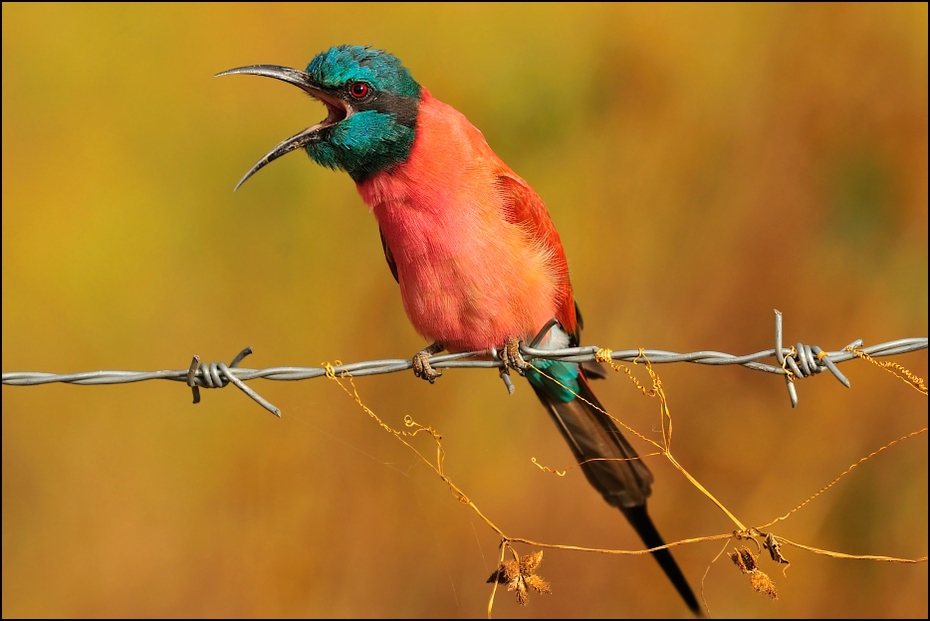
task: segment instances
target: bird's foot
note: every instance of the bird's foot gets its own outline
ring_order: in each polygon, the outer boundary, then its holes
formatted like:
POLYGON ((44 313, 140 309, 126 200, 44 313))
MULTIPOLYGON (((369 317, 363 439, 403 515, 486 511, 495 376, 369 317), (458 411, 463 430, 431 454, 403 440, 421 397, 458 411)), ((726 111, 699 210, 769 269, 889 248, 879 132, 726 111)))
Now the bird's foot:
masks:
POLYGON ((426 380, 433 384, 437 378, 441 376, 443 372, 433 369, 429 362, 429 358, 433 355, 445 349, 440 343, 434 343, 418 352, 412 358, 413 369, 415 376, 426 380))
POLYGON ((509 338, 500 351, 500 356, 505 365, 505 369, 511 368, 516 370, 519 375, 524 376, 526 371, 529 366, 522 356, 520 349, 520 341, 515 338, 509 338))
POLYGON ((493 349, 492 354, 502 360, 504 364, 500 369, 500 376, 504 383, 508 391, 511 395, 515 392, 515 388, 510 376, 510 368, 515 369, 519 375, 523 376, 528 366, 527 362, 523 358, 520 352, 520 341, 515 338, 510 338, 500 350, 493 349))

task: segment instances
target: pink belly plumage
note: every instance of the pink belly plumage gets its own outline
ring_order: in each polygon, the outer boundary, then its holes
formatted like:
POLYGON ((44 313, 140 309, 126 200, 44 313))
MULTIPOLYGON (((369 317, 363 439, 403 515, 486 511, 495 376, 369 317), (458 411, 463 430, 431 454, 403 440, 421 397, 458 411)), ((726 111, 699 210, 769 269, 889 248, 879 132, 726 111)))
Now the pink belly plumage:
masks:
MULTIPOLYGON (((574 329, 574 312, 563 254, 551 244, 554 228, 550 237, 540 234, 538 221, 519 221, 508 210, 500 181, 502 174, 520 179, 493 153, 482 136, 459 112, 431 97, 424 88, 417 125, 417 136, 408 161, 358 183, 358 190, 375 215, 394 261, 405 309, 412 324, 423 337, 441 343, 450 351, 475 350, 501 346, 508 338, 531 339, 550 318, 559 317, 570 331, 574 329)), ((553 227, 540 203, 545 227, 553 227)))

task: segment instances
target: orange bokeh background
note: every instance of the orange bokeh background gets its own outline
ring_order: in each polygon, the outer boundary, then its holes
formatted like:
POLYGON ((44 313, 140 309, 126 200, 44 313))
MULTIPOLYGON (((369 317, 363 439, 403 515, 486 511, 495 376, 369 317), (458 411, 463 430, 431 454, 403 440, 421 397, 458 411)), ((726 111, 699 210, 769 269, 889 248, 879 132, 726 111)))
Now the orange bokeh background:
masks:
MULTIPOLYGON (((383 261, 376 227, 347 176, 318 168, 300 154, 282 158, 232 194, 239 177, 276 142, 323 118, 323 108, 286 85, 250 77, 211 78, 217 71, 257 62, 302 67, 319 51, 341 43, 371 44, 395 53, 433 94, 467 114, 497 152, 541 193, 560 231, 586 322, 585 342, 611 348, 711 349, 743 354, 772 346, 772 308, 785 312, 786 338, 837 350, 857 337, 869 343, 927 334, 927 5, 894 5, 36 5, 3 3, 3 371, 185 368, 192 354, 226 362, 246 344, 256 349, 243 366, 259 367, 407 357, 425 344, 407 324, 395 283, 383 261)), ((151 382, 117 386, 3 387, 3 616, 477 616, 485 614, 499 539, 415 457, 376 425, 334 383, 319 379, 298 383, 251 383, 285 413, 277 421, 233 388, 207 393, 196 407, 183 384, 151 382)), ((851 391, 825 375, 799 384, 800 406, 791 410, 782 379, 738 368, 668 365, 658 368, 671 403, 677 459, 746 523, 760 524, 788 511, 869 452, 926 424, 927 399, 869 364, 845 364, 851 391)), ((448 475, 507 533, 553 543, 638 549, 636 535, 574 469, 564 479, 541 473, 529 460, 564 468, 572 456, 527 385, 508 398, 495 372, 452 370, 432 387, 407 373, 357 380, 364 402, 395 428, 406 414, 442 432, 448 475)), ((777 528, 787 538, 846 553, 922 557, 927 551, 927 440, 924 434, 879 455, 777 528)), ((764 564, 781 592, 776 603, 753 591, 725 558, 712 565, 703 590, 714 616, 927 617, 927 566, 835 560, 788 548, 789 572, 764 564)), ((548 550, 539 570, 555 591, 520 609, 509 594, 497 593, 496 617, 677 616, 687 612, 652 560, 548 550)), ((656 481, 649 511, 668 540, 732 531, 733 525, 660 457, 652 457, 656 481)), ((594 387, 614 416, 658 439, 657 408, 619 375, 594 387)), ((674 553, 697 590, 720 542, 679 547, 674 553)), ((926 378, 926 351, 896 359, 926 378)))

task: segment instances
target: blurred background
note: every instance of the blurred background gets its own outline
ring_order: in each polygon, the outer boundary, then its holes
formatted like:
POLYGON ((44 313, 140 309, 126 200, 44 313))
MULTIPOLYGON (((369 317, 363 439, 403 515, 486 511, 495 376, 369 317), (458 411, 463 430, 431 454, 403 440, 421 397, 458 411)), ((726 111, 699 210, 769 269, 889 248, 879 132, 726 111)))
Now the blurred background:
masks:
MULTIPOLYGON (((368 44, 394 52, 434 95, 465 113, 495 149, 546 201, 568 254, 589 343, 612 348, 712 349, 742 354, 773 346, 773 307, 785 312, 786 339, 838 349, 858 337, 869 343, 927 334, 927 6, 299 5, 32 5, 3 3, 2 353, 4 371, 152 370, 186 368, 192 354, 227 362, 246 344, 256 351, 242 366, 259 367, 410 356, 425 344, 408 325, 372 219, 347 175, 318 168, 298 153, 273 164, 233 195, 233 185, 272 145, 323 118, 325 109, 287 85, 251 77, 211 77, 230 67, 267 62, 301 68, 318 52, 338 43, 368 44)), ((379 428, 334 384, 322 379, 298 383, 253 382, 252 386, 284 411, 279 421, 234 389, 206 393, 196 408, 183 384, 154 382, 104 387, 3 387, 2 616, 477 616, 485 614, 498 540, 415 456, 379 428)), ((791 410, 783 380, 741 369, 670 365, 659 368, 674 416, 676 457, 745 523, 758 525, 788 511, 869 452, 926 424, 927 399, 875 367, 856 361, 845 366, 852 390, 825 376, 801 383, 799 408, 791 410)), ((365 404, 397 428, 406 414, 442 432, 446 472, 505 532, 546 542, 639 549, 635 534, 574 469, 564 479, 541 473, 529 460, 564 468, 572 456, 527 385, 508 398, 496 372, 456 369, 431 386, 409 373, 357 380, 365 404)), ((848 554, 927 555, 927 434, 883 452, 777 528, 777 535, 848 554)), ((789 573, 762 562, 781 592, 777 603, 755 592, 726 558, 712 565, 703 590, 714 616, 927 616, 927 566, 835 560, 788 548, 789 573)), ((651 559, 548 551, 539 570, 554 590, 521 609, 509 593, 498 593, 494 611, 498 617, 679 616, 688 613, 651 559)), ((649 460, 657 480, 649 510, 667 540, 728 532, 734 526, 661 458, 649 460)), ((657 407, 617 374, 594 387, 613 415, 658 439, 657 407)), ((696 590, 721 543, 678 547, 676 556, 696 590)), ((896 359, 926 378, 926 351, 896 359)))

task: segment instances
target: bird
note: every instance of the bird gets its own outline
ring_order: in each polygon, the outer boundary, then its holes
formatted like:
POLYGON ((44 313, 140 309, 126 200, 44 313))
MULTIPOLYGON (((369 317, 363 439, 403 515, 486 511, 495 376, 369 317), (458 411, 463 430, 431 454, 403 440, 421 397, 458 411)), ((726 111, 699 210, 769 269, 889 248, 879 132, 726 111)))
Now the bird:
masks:
MULTIPOLYGON (((583 320, 573 296, 566 257, 558 233, 540 196, 491 149, 483 135, 461 112, 434 97, 393 54, 368 46, 340 45, 317 54, 303 71, 276 65, 251 65, 223 71, 218 76, 241 74, 272 78, 295 86, 326 106, 327 118, 281 142, 257 162, 237 184, 236 189, 262 167, 288 153, 302 148, 316 164, 348 173, 376 219, 387 264, 399 287, 405 312, 416 331, 431 343, 413 356, 414 373, 432 383, 442 374, 428 363, 438 352, 494 351, 504 362, 502 373, 512 368, 525 376, 569 446, 590 484, 629 521, 648 549, 666 545, 646 510, 654 477, 591 390, 590 380, 601 374, 597 367, 536 358, 530 367, 519 352, 521 342, 545 349, 579 346, 583 320)), ((691 612, 702 615, 696 597, 670 551, 665 548, 651 552, 691 612)))

